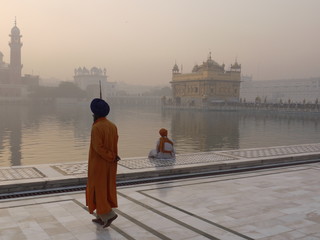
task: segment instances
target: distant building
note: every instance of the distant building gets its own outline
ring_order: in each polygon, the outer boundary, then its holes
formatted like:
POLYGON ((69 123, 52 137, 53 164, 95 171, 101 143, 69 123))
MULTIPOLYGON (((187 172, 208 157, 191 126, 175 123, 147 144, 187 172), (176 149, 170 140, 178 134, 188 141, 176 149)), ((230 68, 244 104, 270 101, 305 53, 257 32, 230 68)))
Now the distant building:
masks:
POLYGON ((10 79, 9 64, 5 63, 3 60, 3 56, 4 56, 2 52, 0 52, 0 84, 6 83, 10 83, 10 79))
POLYGON ((18 27, 16 26, 16 22, 15 20, 15 25, 11 30, 11 34, 9 35, 11 39, 9 43, 10 49, 10 63, 9 67, 10 75, 10 83, 15 84, 20 84, 21 82, 21 71, 23 66, 21 63, 21 48, 23 44, 22 45, 21 39, 22 35, 20 35, 20 31, 18 27))
POLYGON ((255 102, 256 99, 261 99, 262 102, 273 103, 289 103, 287 102, 296 103, 314 103, 320 100, 320 78, 292 79, 269 80, 259 81, 254 81, 249 77, 243 77, 241 86, 240 91, 240 96, 242 101, 251 102, 255 102))
POLYGON ((23 77, 21 75, 23 65, 21 63, 21 49, 22 45, 20 31, 16 24, 16 20, 14 26, 11 30, 9 46, 10 46, 10 64, 5 63, 3 59, 4 55, 0 52, 0 100, 20 100, 26 98, 28 94, 32 87, 39 85, 39 76, 27 75, 23 77))
POLYGON ((136 85, 130 84, 123 82, 117 82, 116 88, 117 90, 117 96, 143 96, 144 93, 152 91, 155 87, 154 86, 142 85, 136 85))
POLYGON ((116 83, 114 82, 108 82, 107 79, 106 70, 104 67, 103 71, 101 68, 93 67, 90 70, 85 67, 81 68, 81 67, 74 69, 74 81, 77 86, 81 89, 87 92, 88 95, 93 97, 94 96, 99 96, 100 88, 99 86, 101 82, 101 90, 104 98, 105 97, 110 96, 114 96, 116 93, 116 83))
POLYGON ((238 64, 236 60, 234 64, 231 64, 230 70, 225 71, 225 64, 220 65, 211 58, 211 53, 210 53, 207 60, 200 65, 195 65, 191 73, 181 73, 177 64, 175 64, 172 70, 172 79, 171 83, 173 94, 173 100, 175 105, 199 105, 204 103, 221 102, 238 102, 239 100, 241 69, 241 64, 238 64))
POLYGON ((21 83, 26 86, 27 86, 29 92, 30 91, 31 91, 37 88, 40 84, 40 79, 38 75, 26 74, 25 75, 21 77, 21 83))

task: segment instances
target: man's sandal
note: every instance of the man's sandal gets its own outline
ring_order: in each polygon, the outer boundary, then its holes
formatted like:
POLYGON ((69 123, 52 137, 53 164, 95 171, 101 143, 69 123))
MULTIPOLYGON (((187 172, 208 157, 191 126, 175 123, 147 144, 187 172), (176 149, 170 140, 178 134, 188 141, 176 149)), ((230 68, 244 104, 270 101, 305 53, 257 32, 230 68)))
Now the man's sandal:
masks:
POLYGON ((99 218, 94 218, 96 219, 92 219, 92 222, 102 225, 104 225, 104 224, 103 220, 99 218))
POLYGON ((103 227, 104 228, 109 227, 114 220, 118 217, 117 213, 116 215, 108 220, 103 227))

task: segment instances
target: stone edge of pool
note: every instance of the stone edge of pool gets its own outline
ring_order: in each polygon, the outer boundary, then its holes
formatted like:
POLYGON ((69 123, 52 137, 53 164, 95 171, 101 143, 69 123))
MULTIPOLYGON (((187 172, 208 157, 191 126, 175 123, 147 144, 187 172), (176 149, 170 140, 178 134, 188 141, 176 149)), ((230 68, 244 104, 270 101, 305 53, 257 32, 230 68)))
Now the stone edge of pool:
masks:
MULTIPOLYGON (((134 182, 145 182, 164 179, 170 180, 183 177, 202 176, 252 170, 289 165, 311 163, 320 161, 320 143, 309 144, 263 148, 232 150, 228 151, 217 151, 205 153, 201 153, 178 155, 175 162, 168 161, 164 166, 153 166, 144 158, 131 158, 120 160, 126 163, 133 162, 139 168, 127 168, 125 163, 119 164, 117 179, 118 185, 127 184, 134 182), (207 160, 213 159, 212 163, 207 160), (192 162, 193 158, 197 161, 192 162)), ((5 167, 0 167, 0 196, 29 191, 41 191, 53 189, 82 186, 86 185, 86 170, 87 164, 84 162, 72 163, 51 164, 5 167)))

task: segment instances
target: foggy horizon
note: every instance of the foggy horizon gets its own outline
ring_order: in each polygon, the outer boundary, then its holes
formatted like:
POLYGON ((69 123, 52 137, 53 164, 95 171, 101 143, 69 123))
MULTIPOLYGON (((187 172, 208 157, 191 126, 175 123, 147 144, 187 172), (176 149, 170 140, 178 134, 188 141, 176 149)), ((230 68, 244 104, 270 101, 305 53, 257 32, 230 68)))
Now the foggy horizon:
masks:
POLYGON ((219 1, 204 0, 198 1, 167 1, 125 0, 116 2, 99 0, 78 2, 74 0, 64 1, 59 0, 50 2, 35 0, 23 1, 14 0, 1 3, 4 10, 0 16, 0 52, 4 54, 3 62, 10 63, 9 33, 14 25, 15 17, 22 36, 22 74, 30 74, 39 75, 41 79, 55 78, 64 81, 72 81, 75 67, 90 67, 107 68, 108 81, 140 85, 168 85, 171 80, 171 71, 174 63, 183 68, 183 73, 189 73, 195 64, 200 64, 207 59, 209 52, 213 53, 211 58, 220 65, 224 63, 227 71, 237 58, 242 67, 242 75, 252 75, 253 80, 269 80, 319 77, 320 51, 319 47, 320 35, 316 29, 320 29, 320 23, 318 13, 320 2, 316 0, 300 1, 296 0, 270 1, 237 0, 219 1))

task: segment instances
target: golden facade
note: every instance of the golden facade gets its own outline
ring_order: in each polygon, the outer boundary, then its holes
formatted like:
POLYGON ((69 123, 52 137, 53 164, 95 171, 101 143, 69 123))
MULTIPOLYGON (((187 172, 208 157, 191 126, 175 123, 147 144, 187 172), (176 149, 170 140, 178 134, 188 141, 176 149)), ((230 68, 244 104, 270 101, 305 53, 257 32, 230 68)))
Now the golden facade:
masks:
POLYGON ((172 70, 172 80, 171 82, 174 100, 175 104, 180 105, 178 104, 187 105, 185 104, 194 105, 192 104, 198 105, 202 103, 221 102, 238 102, 239 98, 241 73, 241 65, 236 62, 230 66, 230 70, 225 71, 225 64, 220 65, 211 59, 211 53, 208 58, 202 65, 195 65, 191 73, 187 73, 185 74, 181 73, 176 63, 172 70))

